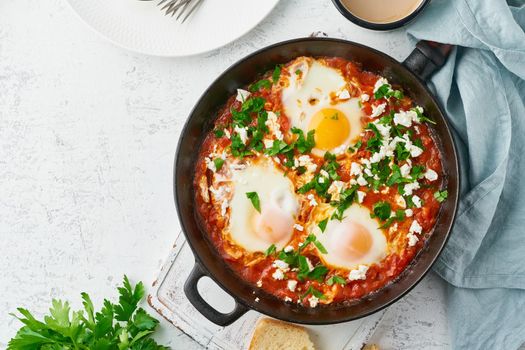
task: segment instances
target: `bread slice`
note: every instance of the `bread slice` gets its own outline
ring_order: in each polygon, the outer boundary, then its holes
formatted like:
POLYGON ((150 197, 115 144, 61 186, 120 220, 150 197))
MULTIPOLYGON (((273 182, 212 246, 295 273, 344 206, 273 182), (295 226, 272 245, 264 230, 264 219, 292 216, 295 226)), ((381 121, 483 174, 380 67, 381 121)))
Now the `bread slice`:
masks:
POLYGON ((297 326, 283 322, 267 318, 261 318, 257 324, 248 350, 315 350, 314 346, 309 337, 308 333, 304 327, 297 326))

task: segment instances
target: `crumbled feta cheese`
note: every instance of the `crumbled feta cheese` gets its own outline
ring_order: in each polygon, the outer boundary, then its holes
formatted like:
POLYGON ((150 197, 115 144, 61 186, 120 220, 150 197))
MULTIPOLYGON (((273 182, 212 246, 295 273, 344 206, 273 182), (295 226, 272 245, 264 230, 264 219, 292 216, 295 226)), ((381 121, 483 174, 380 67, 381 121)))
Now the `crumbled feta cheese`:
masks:
POLYGON ((406 164, 405 164, 401 166, 400 169, 401 176, 406 178, 407 177, 410 175, 411 167, 410 165, 406 164))
POLYGON ((242 89, 237 89, 237 93, 236 100, 240 102, 244 102, 251 94, 250 92, 242 89))
POLYGON ((255 299, 255 302, 259 302, 260 300, 259 296, 258 298, 257 296, 255 299))
POLYGON ((318 180, 318 182, 322 184, 323 183, 325 182, 325 178, 323 177, 319 177, 318 180))
POLYGON ((422 232, 422 227, 418 222, 417 220, 414 220, 411 225, 409 229, 409 232, 419 234, 423 233, 422 232))
POLYGON ((266 149, 272 148, 273 144, 274 141, 269 139, 264 139, 263 142, 266 149))
POLYGON ((374 93, 385 84, 390 86, 387 79, 383 77, 380 77, 376 82, 374 86, 374 90, 373 91, 374 93))
POLYGON ((405 126, 406 127, 410 127, 412 126, 413 116, 413 112, 400 111, 400 112, 394 114, 394 119, 393 117, 394 124, 399 125, 405 126))
POLYGON ((350 185, 354 185, 358 183, 357 182, 354 178, 351 178, 349 182, 350 185))
POLYGON ((284 248, 284 252, 288 253, 292 251, 293 251, 293 247, 289 245, 284 248))
POLYGON ((407 235, 408 241, 408 245, 411 247, 415 245, 419 240, 419 238, 414 234, 409 232, 407 235))
POLYGON ((295 280, 288 280, 287 284, 287 288, 292 292, 294 292, 296 288, 298 282, 295 280))
POLYGON ((422 149, 415 145, 412 145, 409 150, 410 152, 411 157, 415 158, 416 157, 420 156, 423 152, 423 149, 422 149))
POLYGON ((409 183, 404 186, 404 191, 405 195, 412 195, 413 191, 419 189, 420 187, 419 183, 417 181, 415 182, 409 183))
POLYGON ((371 117, 377 117, 383 114, 387 104, 385 103, 384 103, 377 106, 372 106, 372 112, 371 117))
POLYGON ((275 260, 272 265, 277 268, 283 271, 283 272, 287 272, 289 269, 289 264, 281 260, 275 260))
POLYGON ((426 179, 430 181, 434 181, 438 179, 438 175, 434 170, 430 169, 428 169, 425 173, 424 175, 426 179))
POLYGON ((294 224, 293 228, 294 226, 294 230, 295 229, 302 232, 304 229, 304 227, 299 224, 295 223, 297 224, 294 224))
POLYGON ((323 169, 320 170, 320 175, 321 175, 328 178, 329 176, 328 172, 323 169))
POLYGON ((350 92, 349 94, 348 90, 344 89, 338 93, 338 98, 341 99, 349 99, 350 97, 350 92))
POLYGON ((405 212, 405 216, 408 217, 412 217, 413 215, 413 210, 411 209, 406 209, 405 212))
POLYGON ((246 144, 248 138, 247 133, 247 128, 245 127, 241 127, 235 126, 234 131, 238 133, 240 138, 244 145, 245 144, 246 144))
POLYGON ((378 122, 374 123, 374 124, 384 139, 386 139, 390 138, 390 133, 391 127, 387 125, 381 124, 383 123, 376 123, 378 122))
POLYGON ((231 134, 229 130, 228 129, 224 129, 224 133, 226 138, 230 139, 231 138, 231 134))
POLYGON ((292 298, 288 297, 287 295, 284 299, 285 302, 292 302, 293 301, 292 298))
POLYGON ((319 303, 319 299, 316 297, 312 295, 308 300, 309 302, 309 304, 311 308, 315 308, 318 304, 319 303))
POLYGON ((366 193, 361 191, 357 191, 358 203, 363 203, 366 193))
POLYGON ((365 178, 362 175, 358 177, 356 181, 357 181, 357 183, 361 186, 366 186, 368 183, 365 178))
POLYGON ((205 157, 205 160, 207 168, 213 172, 215 172, 217 171, 215 163, 211 158, 205 157))
POLYGON ((274 112, 270 111, 266 113, 268 117, 265 123, 278 140, 283 140, 284 137, 280 129, 280 125, 278 122, 278 117, 274 112))
POLYGON ((362 102, 366 102, 369 101, 370 97, 368 94, 362 94, 360 97, 360 98, 362 102))
POLYGON ((307 172, 315 172, 315 171, 317 168, 317 164, 315 164, 310 156, 306 155, 302 155, 297 158, 293 161, 297 160, 297 164, 296 167, 300 166, 304 166, 305 167, 307 172))
POLYGON ((399 195, 396 195, 396 204, 402 208, 406 208, 406 201, 403 196, 399 195))
POLYGON ((258 288, 259 286, 259 288, 262 287, 262 280, 258 280, 256 284, 258 288))
POLYGON ((351 281, 358 280, 362 280, 366 279, 366 273, 368 270, 368 266, 364 265, 359 265, 358 268, 350 271, 348 278, 351 281))
POLYGON ((348 146, 347 144, 343 144, 333 149, 332 153, 333 152, 335 155, 339 155, 345 153, 348 148, 348 146))
POLYGON ((309 194, 308 193, 307 198, 309 201, 310 206, 313 206, 314 207, 318 205, 318 202, 316 200, 314 195, 313 194, 309 194))
POLYGON ((344 182, 340 181, 333 181, 329 188, 328 188, 327 192, 331 195, 331 199, 335 201, 339 200, 341 191, 344 185, 344 182))
POLYGON ((272 275, 272 277, 276 280, 283 280, 284 278, 284 274, 282 270, 278 269, 276 269, 272 275))
POLYGON ((350 175, 361 175, 362 171, 362 167, 359 163, 353 162, 352 161, 350 168, 350 175))
POLYGON ((373 177, 374 175, 370 169, 368 168, 364 168, 364 171, 365 175, 370 176, 368 177, 373 177))
POLYGON ((416 195, 412 196, 412 201, 416 207, 417 208, 421 208, 422 204, 422 201, 420 197, 416 195))

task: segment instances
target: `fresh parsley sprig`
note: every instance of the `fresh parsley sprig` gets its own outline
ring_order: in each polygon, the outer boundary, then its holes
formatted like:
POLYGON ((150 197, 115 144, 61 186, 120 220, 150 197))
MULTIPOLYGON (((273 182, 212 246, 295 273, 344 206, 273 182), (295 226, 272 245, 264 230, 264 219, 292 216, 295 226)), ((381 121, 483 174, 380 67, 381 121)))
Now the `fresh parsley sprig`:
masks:
POLYGON ((84 311, 71 311, 70 303, 59 300, 53 300, 49 315, 45 316, 43 321, 37 320, 27 309, 21 308, 17 309, 20 315, 15 315, 24 325, 9 342, 7 348, 9 350, 23 350, 40 349, 53 350, 57 349, 78 350, 126 350, 151 350, 168 349, 167 347, 157 344, 151 337, 156 330, 159 322, 138 305, 145 295, 144 285, 140 282, 133 287, 126 276, 124 276, 123 286, 118 288, 119 295, 119 302, 115 304, 106 299, 101 310, 96 312, 93 304, 88 294, 82 293, 84 311))

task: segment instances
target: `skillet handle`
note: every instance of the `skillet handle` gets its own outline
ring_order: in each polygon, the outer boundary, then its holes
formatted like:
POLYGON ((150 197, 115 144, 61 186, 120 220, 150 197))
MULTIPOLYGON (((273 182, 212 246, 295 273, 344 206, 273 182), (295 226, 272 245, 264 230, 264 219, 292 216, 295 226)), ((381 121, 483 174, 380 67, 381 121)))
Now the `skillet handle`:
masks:
POLYGON ((200 294, 197 287, 198 281, 203 277, 207 276, 207 275, 199 262, 195 261, 194 266, 184 285, 184 293, 192 305, 205 317, 210 321, 220 326, 227 326, 234 322, 247 312, 249 309, 235 301, 235 308, 229 313, 222 313, 218 311, 206 302, 200 294))
POLYGON ((429 79, 431 75, 441 68, 445 63, 454 46, 449 44, 443 44, 435 42, 422 40, 417 43, 416 47, 408 57, 404 60, 403 64, 410 70, 418 76, 421 80, 425 81, 429 79))

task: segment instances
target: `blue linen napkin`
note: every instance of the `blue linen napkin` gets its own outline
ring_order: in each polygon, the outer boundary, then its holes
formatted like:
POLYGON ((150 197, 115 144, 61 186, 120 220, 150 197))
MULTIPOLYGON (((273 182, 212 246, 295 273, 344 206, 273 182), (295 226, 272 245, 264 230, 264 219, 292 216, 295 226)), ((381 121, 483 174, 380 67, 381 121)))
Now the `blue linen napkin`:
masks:
POLYGON ((448 114, 459 153, 461 166, 461 196, 457 219, 449 241, 434 268, 439 275, 451 284, 448 290, 448 311, 453 348, 458 349, 515 349, 525 342, 525 31, 525 0, 434 0, 417 20, 407 28, 413 41, 424 39, 457 45, 445 66, 434 76, 429 84, 448 114))

